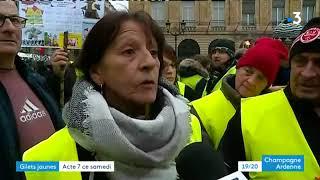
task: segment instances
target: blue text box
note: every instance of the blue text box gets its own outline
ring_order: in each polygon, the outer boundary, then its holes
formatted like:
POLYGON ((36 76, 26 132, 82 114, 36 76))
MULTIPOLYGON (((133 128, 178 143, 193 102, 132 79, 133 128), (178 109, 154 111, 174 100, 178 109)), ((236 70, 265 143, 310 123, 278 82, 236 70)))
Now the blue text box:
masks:
POLYGON ((298 171, 304 171, 304 156, 302 155, 263 155, 262 158, 262 171, 291 171, 289 172, 298 171))
POLYGON ((46 162, 28 161, 16 161, 16 172, 27 172, 25 171, 32 172, 42 172, 55 171, 59 171, 59 162, 54 162, 50 161, 46 162))

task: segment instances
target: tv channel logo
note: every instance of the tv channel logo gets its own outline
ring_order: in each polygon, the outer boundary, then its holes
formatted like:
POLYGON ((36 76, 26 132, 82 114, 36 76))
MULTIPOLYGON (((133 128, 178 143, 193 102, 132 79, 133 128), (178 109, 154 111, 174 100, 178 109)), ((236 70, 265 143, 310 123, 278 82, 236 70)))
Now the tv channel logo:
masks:
POLYGON ((295 15, 294 18, 288 17, 287 19, 290 24, 292 22, 294 24, 300 24, 302 20, 301 16, 301 12, 293 12, 293 15, 295 15))

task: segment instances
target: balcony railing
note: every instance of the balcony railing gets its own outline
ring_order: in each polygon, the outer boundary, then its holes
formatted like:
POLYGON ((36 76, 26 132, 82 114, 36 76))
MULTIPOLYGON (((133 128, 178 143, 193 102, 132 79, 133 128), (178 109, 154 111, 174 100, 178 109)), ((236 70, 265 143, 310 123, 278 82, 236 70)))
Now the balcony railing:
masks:
POLYGON ((189 32, 195 32, 196 30, 196 28, 197 24, 195 20, 183 20, 186 24, 184 28, 185 28, 184 31, 189 32))
POLYGON ((225 21, 223 20, 214 20, 210 22, 211 30, 214 31, 219 31, 217 32, 225 31, 226 29, 225 25, 225 21))
POLYGON ((256 31, 256 26, 254 25, 242 25, 242 31, 256 31))
POLYGON ((221 32, 226 31, 226 27, 224 26, 211 26, 211 30, 217 32, 221 32))

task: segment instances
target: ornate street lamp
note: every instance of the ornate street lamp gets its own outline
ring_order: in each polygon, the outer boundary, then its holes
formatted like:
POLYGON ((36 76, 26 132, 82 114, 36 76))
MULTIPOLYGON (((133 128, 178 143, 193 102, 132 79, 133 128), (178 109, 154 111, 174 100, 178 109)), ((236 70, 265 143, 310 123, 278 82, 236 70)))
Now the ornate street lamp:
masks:
POLYGON ((165 25, 166 25, 166 32, 173 36, 174 36, 175 44, 175 48, 176 54, 178 57, 177 46, 177 36, 178 36, 184 33, 186 29, 186 23, 183 19, 182 22, 180 22, 178 27, 171 27, 171 23, 168 19, 165 25))

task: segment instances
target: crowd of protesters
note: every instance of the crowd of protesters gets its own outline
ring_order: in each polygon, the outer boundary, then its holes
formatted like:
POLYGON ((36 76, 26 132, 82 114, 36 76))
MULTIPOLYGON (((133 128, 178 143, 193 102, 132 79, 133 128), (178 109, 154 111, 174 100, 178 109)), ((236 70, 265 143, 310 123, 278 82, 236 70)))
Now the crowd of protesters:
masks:
POLYGON ((21 48, 22 32, 27 19, 19 16, 17 8, 13 1, 0 1, 0 126, 1 130, 0 151, 0 179, 16 180, 55 179, 89 179, 134 180, 138 179, 167 180, 179 179, 175 161, 181 151, 187 146, 196 142, 208 144, 213 150, 221 152, 229 173, 237 171, 239 161, 261 161, 262 155, 304 155, 304 172, 251 172, 245 175, 251 179, 313 179, 320 176, 320 144, 317 138, 320 127, 320 18, 313 18, 307 23, 293 42, 290 49, 280 40, 262 36, 254 41, 245 41, 237 49, 234 41, 222 38, 214 40, 209 46, 207 55, 197 55, 178 61, 175 50, 167 43, 163 33, 154 20, 146 12, 111 12, 98 21, 86 37, 79 56, 74 63, 70 63, 68 50, 58 49, 51 55, 49 67, 40 75, 34 71, 17 55, 21 48), (40 172, 16 172, 16 161, 114 161, 115 171, 111 173, 95 172, 72 172, 66 173, 40 172))

